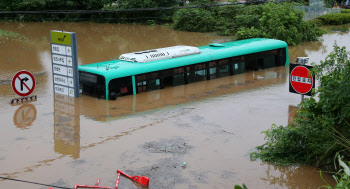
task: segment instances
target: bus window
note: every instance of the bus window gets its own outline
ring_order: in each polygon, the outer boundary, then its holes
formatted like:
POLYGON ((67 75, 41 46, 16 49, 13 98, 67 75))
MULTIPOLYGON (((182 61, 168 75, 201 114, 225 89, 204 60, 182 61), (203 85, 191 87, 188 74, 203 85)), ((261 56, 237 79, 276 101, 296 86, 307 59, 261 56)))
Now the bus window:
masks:
POLYGON ((156 90, 161 88, 160 81, 160 77, 158 72, 150 72, 152 73, 147 73, 139 75, 136 76, 136 79, 137 93, 144 91, 149 91, 156 90))
POLYGON ((233 57, 233 66, 232 64, 233 69, 233 73, 234 75, 236 74, 240 74, 245 72, 246 70, 245 60, 245 56, 240 56, 238 57, 233 57))
POLYGON ((149 80, 148 83, 148 88, 150 91, 155 90, 161 89, 160 88, 160 79, 159 78, 157 79, 149 80))
POLYGON ((230 59, 226 58, 228 59, 223 59, 218 61, 217 64, 217 68, 216 72, 217 70, 216 78, 218 78, 230 75, 230 67, 229 62, 230 64, 230 59))
POLYGON ((184 68, 182 67, 178 67, 180 68, 177 68, 165 70, 161 72, 162 78, 162 88, 166 87, 167 86, 174 86, 181 85, 185 84, 184 73, 184 68))
POLYGON ((109 95, 117 95, 115 96, 129 95, 133 93, 132 90, 133 90, 132 85, 132 80, 131 76, 127 77, 119 78, 114 79, 109 82, 109 95))
POLYGON ((280 49, 278 51, 277 59, 276 57, 278 63, 276 64, 279 66, 285 65, 286 61, 286 49, 284 48, 280 49))
POLYGON ((209 79, 215 79, 216 77, 216 70, 217 72, 216 67, 216 61, 212 61, 210 62, 209 63, 209 79))
POLYGON ((95 97, 101 98, 105 98, 106 93, 105 88, 105 78, 102 76, 90 73, 84 72, 79 72, 79 81, 80 87, 82 90, 82 94, 95 97))
POLYGON ((139 81, 141 82, 137 82, 137 92, 139 93, 143 91, 147 91, 147 81, 139 81))
POLYGON ((278 56, 278 51, 277 49, 275 50, 266 51, 259 53, 259 58, 263 60, 259 60, 258 58, 258 63, 260 67, 260 68, 264 69, 274 67, 277 65, 278 65, 276 57, 277 54, 278 56))
POLYGON ((186 67, 187 71, 188 82, 191 83, 200 81, 207 80, 206 64, 204 63, 199 63, 201 64, 197 64, 189 66, 186 67))
POLYGON ((276 66, 276 62, 277 58, 276 60, 275 55, 271 55, 264 58, 264 64, 263 62, 264 68, 264 69, 274 67, 276 66))

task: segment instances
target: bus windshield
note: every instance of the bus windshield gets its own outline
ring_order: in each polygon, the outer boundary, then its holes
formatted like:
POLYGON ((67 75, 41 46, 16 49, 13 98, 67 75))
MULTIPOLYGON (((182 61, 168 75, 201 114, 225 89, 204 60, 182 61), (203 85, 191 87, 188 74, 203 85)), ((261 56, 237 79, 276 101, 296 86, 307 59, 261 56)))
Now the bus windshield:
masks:
POLYGON ((105 99, 105 93, 106 95, 105 86, 105 79, 104 77, 99 75, 80 71, 79 73, 79 77, 80 87, 82 91, 82 94, 99 98, 105 99))

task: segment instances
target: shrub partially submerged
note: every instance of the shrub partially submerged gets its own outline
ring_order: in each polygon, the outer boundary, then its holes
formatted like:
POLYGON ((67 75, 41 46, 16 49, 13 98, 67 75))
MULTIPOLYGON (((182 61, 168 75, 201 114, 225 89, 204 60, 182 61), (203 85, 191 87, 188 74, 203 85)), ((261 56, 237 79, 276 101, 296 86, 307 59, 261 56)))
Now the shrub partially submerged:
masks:
POLYGON ((221 35, 235 35, 235 39, 242 39, 259 37, 279 39, 285 41, 291 45, 296 45, 306 41, 315 41, 324 33, 312 22, 307 22, 303 21, 304 11, 296 10, 291 3, 280 3, 278 4, 269 2, 262 5, 254 5, 248 6, 236 5, 206 9, 202 8, 198 9, 183 9, 176 12, 174 19, 174 29, 186 31, 208 32, 212 32, 214 31, 221 35))
POLYGON ((286 127, 273 125, 271 129, 264 131, 266 143, 258 147, 259 152, 250 154, 252 158, 257 158, 278 164, 303 163, 312 165, 321 166, 332 162, 336 153, 341 151, 347 157, 349 157, 350 137, 350 65, 349 54, 344 47, 341 48, 334 44, 334 50, 321 64, 314 67, 313 72, 320 81, 320 85, 316 92, 319 98, 317 102, 313 97, 306 99, 299 105, 299 109, 295 115, 293 124, 286 127))
POLYGON ((174 16, 174 29, 179 30, 185 31, 202 32, 213 32, 215 29, 215 23, 216 25, 215 17, 211 11, 203 9, 182 9, 178 11, 177 11, 174 16))
POLYGON ((334 13, 330 13, 332 14, 327 14, 323 15, 318 18, 319 19, 321 20, 323 24, 332 25, 337 25, 350 23, 350 14, 334 13))
POLYGON ((299 10, 294 9, 293 5, 289 3, 276 4, 274 3, 265 3, 267 4, 256 6, 251 6, 247 12, 246 18, 251 21, 243 25, 238 30, 236 35, 237 39, 244 39, 254 37, 258 37, 273 38, 282 40, 286 42, 291 45, 296 45, 302 42, 307 41, 315 41, 324 33, 317 26, 316 24, 310 22, 306 22, 303 20, 304 12, 299 10), (259 20, 249 18, 249 15, 251 18, 252 15, 259 20))

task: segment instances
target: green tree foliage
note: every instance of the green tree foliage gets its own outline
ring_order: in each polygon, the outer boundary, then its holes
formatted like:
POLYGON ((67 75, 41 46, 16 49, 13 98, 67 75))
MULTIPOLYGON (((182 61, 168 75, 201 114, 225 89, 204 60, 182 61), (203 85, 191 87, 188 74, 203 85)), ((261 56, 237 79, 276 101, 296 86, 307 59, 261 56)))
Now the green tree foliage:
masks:
MULTIPOLYGON (((125 19, 126 22, 146 22, 149 20, 157 20, 162 22, 166 22, 171 20, 172 15, 174 14, 174 10, 154 10, 150 11, 146 10, 147 11, 126 12, 120 13, 116 15, 118 17, 122 19, 125 19)), ((179 5, 177 0, 119 0, 117 5, 116 8, 119 9, 125 9, 146 8, 169 7, 170 7, 179 5)))
MULTIPOLYGON (((7 11, 37 11, 58 10, 100 10, 104 6, 105 0, 0 0, 0 10, 7 11)), ((72 21, 76 21, 76 19, 89 19, 91 15, 86 14, 82 14, 76 13, 78 14, 19 14, 7 15, 4 17, 16 17, 20 20, 33 21, 44 21, 53 19, 58 20, 72 21)))
POLYGON ((188 31, 210 32, 215 31, 221 35, 235 35, 235 39, 244 39, 256 37, 261 37, 279 39, 285 41, 291 45, 296 45, 306 41, 315 41, 323 34, 322 30, 318 28, 316 24, 312 22, 306 22, 303 20, 304 12, 293 8, 293 3, 275 3, 269 2, 261 5, 242 6, 238 5, 227 6, 210 9, 184 9, 176 12, 174 18, 174 29, 188 31))
POLYGON ((47 0, 0 0, 0 10, 11 11, 25 11, 46 10, 98 10, 102 8, 105 2, 102 0, 47 0))
POLYGON ((190 5, 206 5, 215 3, 215 0, 190 0, 190 5))
POLYGON ((334 49, 321 64, 314 67, 313 72, 320 81, 320 85, 316 91, 315 95, 318 95, 319 101, 314 98, 306 99, 299 105, 299 109, 296 113, 294 119, 294 123, 286 127, 273 125, 269 130, 263 132, 265 135, 266 143, 258 147, 260 153, 252 153, 250 156, 278 164, 303 163, 315 165, 331 164, 337 152, 341 152, 349 158, 350 136, 350 67, 349 52, 347 52, 345 47, 340 47, 335 44, 334 49))
POLYGON ((282 3, 278 4, 274 3, 266 3, 263 5, 250 6, 245 15, 242 15, 242 18, 236 17, 237 26, 239 27, 236 37, 238 39, 242 39, 254 37, 262 37, 279 39, 285 41, 291 45, 296 45, 302 42, 307 41, 316 41, 323 33, 315 24, 310 22, 306 22, 303 20, 304 12, 293 8, 293 4, 289 3, 282 3))
POLYGON ((174 14, 174 26, 173 24, 174 29, 186 31, 201 32, 210 32, 215 31, 215 27, 216 23, 215 17, 211 11, 203 9, 181 9, 174 14))
POLYGON ((177 0, 119 0, 118 3, 118 8, 126 9, 139 8, 148 8, 165 7, 171 7, 177 5, 177 0))

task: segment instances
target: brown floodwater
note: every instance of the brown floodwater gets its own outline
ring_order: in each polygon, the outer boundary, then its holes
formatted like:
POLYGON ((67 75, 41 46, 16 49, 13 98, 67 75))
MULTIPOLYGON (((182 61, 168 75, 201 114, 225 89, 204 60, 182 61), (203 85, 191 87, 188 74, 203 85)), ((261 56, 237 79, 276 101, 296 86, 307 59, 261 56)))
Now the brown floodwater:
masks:
MULTIPOLYGON (((84 96, 75 99, 53 94, 50 53, 49 30, 73 31, 77 33, 79 64, 86 64, 114 59, 125 53, 177 45, 201 46, 213 42, 222 42, 230 39, 208 34, 173 31, 168 27, 113 24, 81 23, 34 23, 0 22, 0 29, 20 34, 16 36, 0 36, 0 117, 1 121, 0 134, 0 176, 72 188, 76 184, 94 184, 98 177, 102 180, 101 185, 114 186, 117 168, 131 175, 146 176, 150 178, 150 188, 232 188, 236 184, 244 183, 250 188, 316 188, 326 183, 321 178, 318 169, 307 166, 278 167, 258 160, 250 161, 249 154, 255 151, 255 147, 264 143, 264 136, 261 132, 270 128, 272 124, 286 125, 294 108, 300 101, 300 95, 288 93, 288 67, 279 67, 180 86, 118 98, 115 102, 84 96), (10 86, 13 75, 20 70, 27 70, 34 73, 37 83, 33 94, 39 96, 36 101, 13 105, 8 104, 10 100, 17 97, 10 86), (183 168, 182 163, 187 161, 187 166, 183 168)), ((311 61, 318 62, 331 52, 335 39, 340 46, 346 46, 350 38, 349 33, 330 33, 323 36, 321 42, 312 42, 289 48, 291 63, 299 56, 309 56, 311 61)), ((0 179, 0 188, 49 188, 44 186, 0 179)), ((120 188, 138 188, 130 181, 121 177, 120 188)), ((329 174, 323 173, 323 178, 333 186, 334 182, 329 174)))

